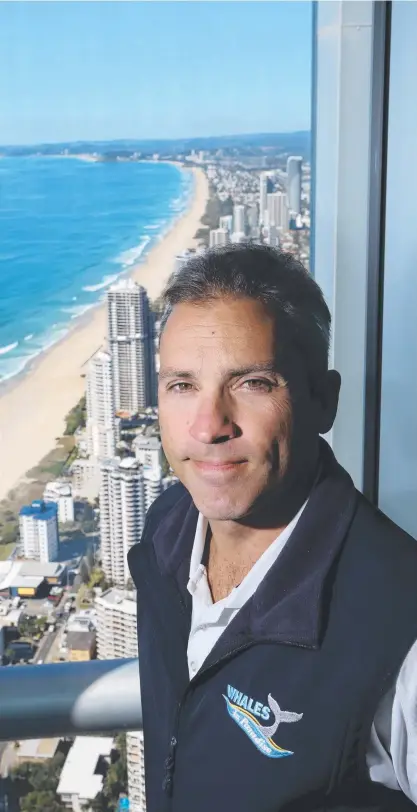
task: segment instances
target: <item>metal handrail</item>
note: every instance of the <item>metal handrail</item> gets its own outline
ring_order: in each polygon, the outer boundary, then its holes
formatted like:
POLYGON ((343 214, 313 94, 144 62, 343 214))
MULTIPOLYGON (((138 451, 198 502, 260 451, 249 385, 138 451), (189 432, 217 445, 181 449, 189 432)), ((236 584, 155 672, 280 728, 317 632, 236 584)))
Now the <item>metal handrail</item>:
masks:
POLYGON ((125 730, 138 730, 142 728, 142 717, 138 659, 117 659, 113 660, 97 660, 85 662, 0 667, 0 741, 55 737, 70 735, 107 734, 125 730))

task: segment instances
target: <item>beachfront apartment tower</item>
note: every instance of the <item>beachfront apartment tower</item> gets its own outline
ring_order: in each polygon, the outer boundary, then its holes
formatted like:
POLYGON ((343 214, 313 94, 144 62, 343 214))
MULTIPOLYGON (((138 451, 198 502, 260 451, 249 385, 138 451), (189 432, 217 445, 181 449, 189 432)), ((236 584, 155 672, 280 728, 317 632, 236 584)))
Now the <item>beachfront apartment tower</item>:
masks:
POLYGON ((162 444, 159 438, 154 436, 149 436, 139 435, 132 441, 132 448, 134 451, 136 458, 145 469, 150 469, 154 471, 159 472, 162 466, 163 460, 162 444))
POLYGON ((228 244, 230 240, 229 233, 226 229, 220 228, 210 230, 209 237, 209 247, 223 246, 228 244))
MULTIPOLYGON (((123 658, 136 658, 138 654, 137 633, 137 611, 136 592, 113 588, 108 590, 95 600, 95 608, 97 612, 97 658, 103 660, 123 658)), ((145 777, 143 736, 141 732, 126 732, 128 786, 130 806, 130 812, 146 812, 145 777)))
POLYGON ((224 229, 230 233, 228 234, 232 233, 233 229, 233 215, 231 214, 229 215, 224 215, 219 218, 219 227, 220 229, 224 229))
POLYGON ((54 502, 46 503, 42 500, 34 500, 32 504, 21 508, 19 515, 20 542, 18 548, 19 554, 26 558, 38 561, 42 563, 48 563, 56 560, 58 555, 59 543, 58 520, 58 506, 54 502))
POLYGON ((123 459, 117 458, 102 461, 101 468, 100 503, 100 527, 102 566, 107 580, 118 586, 124 587, 129 577, 129 572, 127 564, 127 554, 132 545, 140 540, 144 524, 146 510, 143 468, 135 457, 128 457, 123 459))
POLYGON ((135 731, 126 733, 126 748, 128 783, 128 791, 130 806, 130 812, 146 812, 145 776, 144 753, 144 744, 143 731, 135 731))
POLYGON ((266 173, 261 173, 260 178, 259 216, 259 220, 261 224, 266 225, 267 223, 268 198, 268 194, 271 194, 273 191, 273 183, 271 177, 266 173))
POLYGON ((137 632, 136 623, 137 614, 136 601, 136 592, 115 588, 111 588, 95 599, 95 608, 97 612, 97 655, 98 659, 134 658, 138 656, 137 632))
POLYGON ((154 341, 155 321, 145 289, 131 280, 122 280, 110 287, 107 296, 108 320, 108 340, 112 363, 113 388, 116 414, 130 416, 134 415, 141 409, 156 405, 156 387, 155 352, 154 341))
POLYGON ((240 204, 234 205, 233 220, 233 234, 246 234, 246 207, 240 204))
POLYGON ((274 226, 281 229, 288 229, 289 220, 287 202, 285 193, 279 191, 267 195, 267 202, 268 226, 274 226))
POLYGON ((58 508, 58 523, 70 523, 74 522, 74 501, 71 484, 59 481, 50 481, 45 487, 43 498, 45 502, 52 502, 56 504, 58 508))
POLYGON ((116 436, 115 403, 113 386, 112 365, 112 359, 110 353, 101 349, 93 355, 88 364, 87 377, 86 398, 87 418, 86 422, 87 446, 89 456, 97 458, 109 458, 115 456, 116 436))
POLYGON ((296 214, 300 214, 301 212, 302 171, 302 164, 303 160, 301 156, 290 156, 287 161, 287 197, 288 207, 290 211, 296 214))

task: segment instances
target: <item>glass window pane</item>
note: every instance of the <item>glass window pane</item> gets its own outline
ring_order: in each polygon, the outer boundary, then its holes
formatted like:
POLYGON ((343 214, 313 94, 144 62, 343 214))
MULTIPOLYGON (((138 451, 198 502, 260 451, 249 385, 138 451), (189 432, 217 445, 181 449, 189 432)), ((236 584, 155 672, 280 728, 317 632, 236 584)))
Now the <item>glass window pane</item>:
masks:
POLYGON ((407 531, 417 537, 417 279, 416 268, 417 246, 416 211, 414 195, 417 182, 417 164, 415 160, 415 144, 417 128, 417 110, 414 78, 417 74, 417 3, 394 2, 392 8, 392 26, 389 104, 385 255, 381 423, 379 489, 379 503, 382 510, 407 531))

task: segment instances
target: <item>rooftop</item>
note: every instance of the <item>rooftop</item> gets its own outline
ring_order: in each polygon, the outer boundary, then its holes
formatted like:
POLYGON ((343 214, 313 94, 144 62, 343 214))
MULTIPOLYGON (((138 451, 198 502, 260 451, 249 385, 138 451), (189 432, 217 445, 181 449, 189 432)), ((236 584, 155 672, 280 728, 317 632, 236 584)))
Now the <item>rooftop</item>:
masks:
POLYGON ((68 649, 72 650, 85 651, 90 651, 94 644, 96 636, 94 631, 68 631, 67 640, 67 645, 68 649))
POLYGON ((114 742, 113 737, 76 737, 63 767, 57 791, 58 795, 76 795, 84 799, 94 799, 103 787, 103 776, 95 773, 100 756, 110 756, 114 742))
POLYGON ((111 588, 105 592, 99 597, 96 598, 96 605, 106 608, 116 608, 125 613, 136 617, 137 612, 136 597, 136 593, 116 588, 111 588))
POLYGON ((19 741, 19 747, 15 755, 21 760, 38 759, 42 760, 51 758, 55 755, 60 739, 58 738, 50 738, 46 739, 32 739, 19 741))
POLYGON ((19 512, 19 516, 25 516, 32 517, 39 520, 48 520, 57 516, 57 507, 55 503, 46 503, 42 500, 34 500, 31 505, 27 505, 22 507, 19 512))

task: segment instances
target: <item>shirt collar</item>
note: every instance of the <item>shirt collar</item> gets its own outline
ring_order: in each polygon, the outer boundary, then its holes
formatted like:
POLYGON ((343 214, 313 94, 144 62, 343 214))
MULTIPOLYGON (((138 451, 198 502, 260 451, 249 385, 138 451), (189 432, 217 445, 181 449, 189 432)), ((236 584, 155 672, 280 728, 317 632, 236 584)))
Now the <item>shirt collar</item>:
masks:
MULTIPOLYGON (((287 543, 307 504, 308 498, 290 522, 269 546, 255 563, 238 588, 242 595, 242 601, 247 593, 252 594, 260 583, 287 543)), ((208 525, 208 520, 199 512, 190 562, 189 579, 187 586, 189 593, 193 595, 201 578, 205 575, 206 569, 202 562, 205 547, 208 525)))

